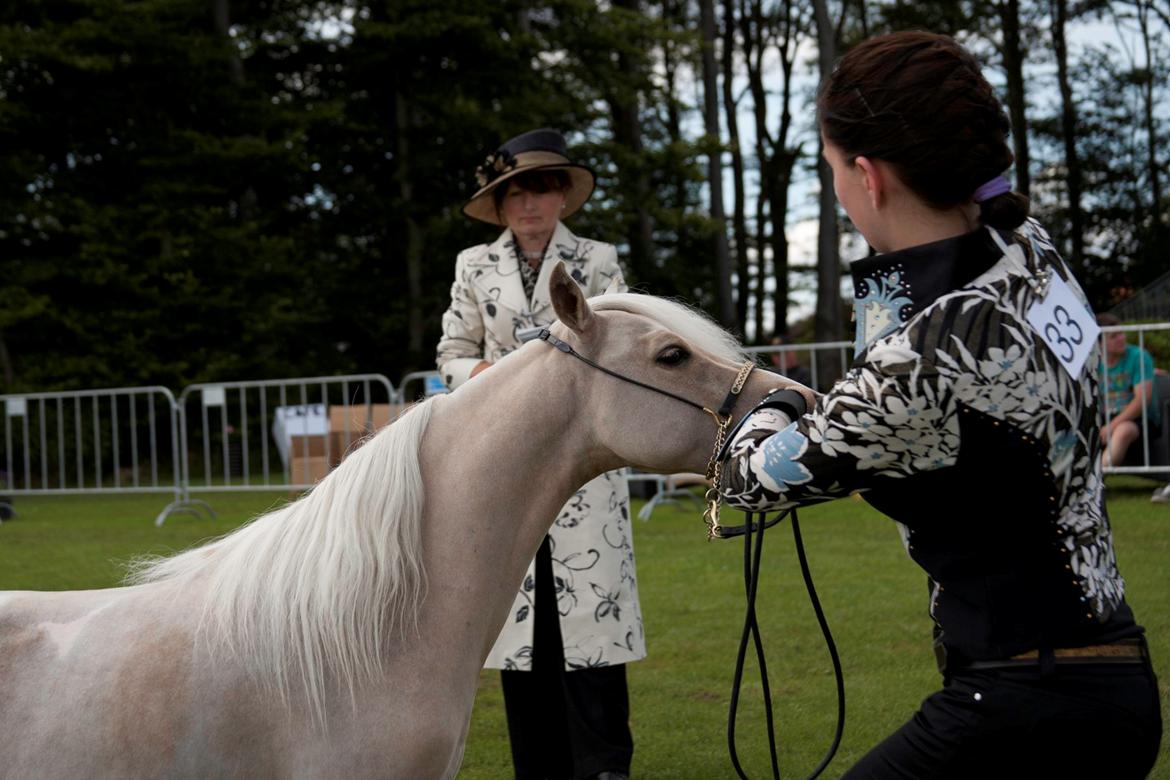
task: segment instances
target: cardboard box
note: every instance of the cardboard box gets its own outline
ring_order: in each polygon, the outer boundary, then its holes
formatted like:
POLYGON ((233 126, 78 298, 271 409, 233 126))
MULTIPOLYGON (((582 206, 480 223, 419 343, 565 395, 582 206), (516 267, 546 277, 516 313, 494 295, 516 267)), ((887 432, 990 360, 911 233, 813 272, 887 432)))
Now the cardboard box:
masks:
POLYGON ((301 436, 294 435, 289 437, 289 452, 292 457, 302 458, 309 457, 324 457, 326 453, 326 434, 301 436))
POLYGON ((408 408, 411 404, 359 404, 350 406, 331 406, 329 410, 330 436, 329 458, 331 465, 335 467, 349 451, 355 449, 362 440, 394 421, 408 408))
POLYGON ((306 457, 324 456, 329 432, 329 423, 325 404, 302 404, 304 405, 282 406, 274 409, 271 433, 277 447, 282 466, 287 466, 291 456, 306 457))
POLYGON ((329 462, 324 455, 318 456, 302 457, 295 453, 290 461, 289 483, 297 485, 314 484, 318 482, 326 476, 330 470, 329 462))

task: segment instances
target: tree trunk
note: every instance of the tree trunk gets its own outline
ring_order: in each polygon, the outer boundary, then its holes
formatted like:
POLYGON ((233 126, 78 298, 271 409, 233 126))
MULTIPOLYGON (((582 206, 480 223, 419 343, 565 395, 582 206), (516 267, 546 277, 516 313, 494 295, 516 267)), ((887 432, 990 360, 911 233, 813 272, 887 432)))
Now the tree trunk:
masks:
POLYGON ((403 213, 406 236, 405 258, 407 270, 408 316, 408 340, 407 344, 409 359, 414 365, 421 365, 425 331, 422 307, 423 295, 422 278, 423 261, 422 257, 423 231, 413 211, 414 198, 409 166, 410 154, 411 107, 400 85, 395 88, 396 154, 396 175, 401 201, 405 206, 403 213))
MULTIPOLYGON (((614 129, 614 140, 626 149, 634 163, 621 173, 623 181, 628 188, 631 215, 626 232, 630 248, 629 263, 630 269, 636 279, 647 278, 655 261, 655 245, 653 235, 653 220, 649 210, 651 188, 648 174, 645 168, 642 128, 637 96, 631 89, 628 97, 612 96, 609 100, 614 129)), ((623 53, 618 54, 618 65, 626 84, 631 85, 638 82, 638 62, 623 53)), ((625 9, 635 14, 641 14, 640 0, 614 0, 614 7, 625 9)))
POLYGON ((773 294, 774 328, 776 332, 787 331, 789 295, 790 295, 788 254, 789 248, 786 232, 786 219, 790 179, 796 157, 780 151, 775 158, 772 166, 772 179, 768 186, 769 202, 769 212, 771 219, 771 233, 770 240, 774 283, 773 294))
POLYGON ((228 51, 228 64, 232 82, 236 87, 244 84, 243 64, 233 38, 230 34, 230 23, 229 0, 211 0, 211 11, 214 30, 220 37, 228 51))
POLYGON ((14 389, 15 379, 15 374, 9 352, 4 339, 0 336, 0 376, 3 379, 5 391, 10 392, 14 389))
POLYGON ((749 89, 752 95, 756 142, 755 147, 759 180, 755 204, 753 245, 755 252, 752 318, 758 341, 763 342, 765 337, 764 320, 764 303, 766 299, 766 284, 768 264, 765 249, 767 245, 767 188, 768 184, 766 108, 764 101, 763 81, 759 74, 761 70, 761 52, 764 45, 759 23, 760 14, 758 0, 754 0, 749 7, 741 0, 739 10, 739 20, 745 68, 748 74, 749 89))
POLYGON ((790 104, 793 86, 792 77, 802 22, 795 13, 794 0, 785 0, 781 34, 776 46, 782 77, 780 121, 770 154, 769 209, 772 223, 771 238, 774 283, 773 306, 776 332, 785 332, 788 326, 789 282, 789 245, 786 232, 786 221, 792 172, 800 155, 800 148, 788 149, 788 141, 792 123, 790 104))
MULTIPOLYGON (((744 165, 737 120, 738 104, 734 96, 733 83, 734 78, 735 18, 734 0, 723 0, 724 18, 724 31, 722 55, 722 92, 724 112, 726 118, 733 173, 734 208, 732 221, 734 241, 736 280, 735 317, 746 333, 747 328, 751 278, 749 272, 745 202, 744 165)), ((754 335, 757 341, 763 337, 757 329, 754 335)))
POLYGON ((1078 272, 1084 271, 1084 218, 1081 206, 1082 184, 1082 172, 1076 145, 1076 112, 1069 75, 1067 47, 1065 37, 1067 14, 1066 0, 1051 0, 1053 45, 1057 63, 1058 86, 1061 99, 1061 125, 1065 157, 1071 246, 1070 261, 1078 272))
POLYGON ((1146 72, 1143 87, 1143 117, 1147 139, 1147 162, 1149 183, 1151 198, 1151 228, 1156 236, 1160 234, 1162 229, 1162 216, 1161 171, 1157 159, 1158 142, 1154 111, 1155 55, 1152 50, 1149 26, 1149 13, 1150 5, 1147 0, 1136 0, 1138 20, 1145 52, 1146 72))
MULTIPOLYGON (((681 148, 684 142, 681 124, 680 102, 677 97, 676 76, 677 60, 674 49, 674 42, 667 35, 662 47, 663 66, 666 90, 667 116, 667 133, 673 148, 681 148)), ((689 197, 686 176, 672 165, 672 180, 674 196, 674 204, 678 213, 676 233, 676 246, 687 246, 689 234, 686 219, 686 214, 689 203, 689 197)), ((668 24, 672 21, 680 27, 686 27, 685 5, 677 6, 673 0, 663 0, 663 18, 668 24)))
POLYGON ((717 85, 717 70, 715 62, 715 24, 713 0, 700 0, 700 23, 702 39, 702 71, 704 90, 704 121, 708 154, 708 177, 710 197, 710 212, 715 231, 714 240, 715 263, 717 278, 719 318, 724 327, 731 329, 739 329, 741 324, 736 322, 731 290, 731 263, 726 231, 722 192, 722 169, 719 115, 719 95, 717 85))
MULTIPOLYGON (((819 209, 819 222, 817 276, 817 308, 814 325, 816 341, 840 340, 844 334, 840 288, 841 274, 839 250, 838 222, 832 172, 823 156, 818 153, 819 209)), ((819 75, 822 84, 831 72, 836 54, 836 36, 828 13, 827 0, 814 0, 814 11, 817 30, 819 75)), ((826 380, 834 375, 837 369, 829 360, 833 357, 823 350, 818 356, 818 372, 822 387, 826 380)))
POLYGON ((1016 191, 1025 196, 1030 196, 1030 157, 1027 133, 1026 102, 1023 70, 1024 54, 1020 46, 1019 0, 1005 0, 997 4, 1003 35, 1003 59, 1006 76, 1007 94, 1013 149, 1015 157, 1016 191))

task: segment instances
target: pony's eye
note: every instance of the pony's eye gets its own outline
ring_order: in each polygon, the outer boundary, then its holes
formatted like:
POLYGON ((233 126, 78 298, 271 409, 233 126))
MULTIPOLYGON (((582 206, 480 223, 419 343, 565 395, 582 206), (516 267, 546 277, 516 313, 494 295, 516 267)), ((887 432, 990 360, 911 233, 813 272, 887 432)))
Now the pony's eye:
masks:
POLYGON ((688 360, 691 356, 690 352, 684 348, 679 346, 670 346, 663 349, 656 358, 656 362, 662 365, 669 366, 677 366, 682 364, 688 360))

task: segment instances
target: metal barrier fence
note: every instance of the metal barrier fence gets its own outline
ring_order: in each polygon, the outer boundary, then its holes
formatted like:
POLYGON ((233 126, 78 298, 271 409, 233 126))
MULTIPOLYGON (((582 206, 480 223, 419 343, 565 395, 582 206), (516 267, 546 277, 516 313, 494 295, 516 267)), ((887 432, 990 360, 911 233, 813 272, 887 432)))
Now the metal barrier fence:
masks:
POLYGON ((820 392, 826 391, 847 372, 852 363, 854 344, 851 340, 816 343, 753 347, 745 348, 748 353, 761 359, 765 367, 787 376, 806 370, 809 376, 808 386, 820 392))
POLYGON ((24 495, 64 495, 109 492, 132 493, 170 493, 175 499, 166 511, 177 511, 183 488, 174 395, 163 386, 15 394, 0 396, 4 417, 3 458, 0 462, 0 492, 9 498, 24 495))
POLYGON ((206 502, 191 498, 194 493, 287 489, 297 491, 309 488, 339 462, 346 452, 366 435, 395 419, 400 408, 392 382, 378 373, 346 376, 196 384, 183 389, 176 406, 180 435, 183 480, 181 500, 187 505, 211 512, 206 502))
MULTIPOLYGON (((158 386, 0 395, 3 412, 3 448, 0 463, 0 521, 13 510, 7 502, 18 496, 111 493, 169 493, 173 498, 155 520, 160 526, 172 513, 214 514, 209 505, 192 494, 226 491, 304 490, 324 476, 361 438, 395 419, 410 400, 407 390, 419 384, 418 397, 446 391, 436 371, 408 373, 398 389, 381 374, 198 384, 185 388, 177 400, 168 388, 158 386)), ((1170 375, 1163 372, 1149 376, 1142 362, 1136 384, 1151 382, 1157 405, 1142 408, 1139 427, 1146 433, 1120 464, 1107 464, 1106 472, 1149 475, 1170 474, 1170 375), (1152 426, 1151 408, 1160 411, 1161 428, 1152 426)), ((809 386, 825 392, 852 364, 852 341, 748 348, 774 370, 791 375, 803 367, 809 386)), ((1102 351, 1109 333, 1124 332, 1138 349, 1145 350, 1152 334, 1170 334, 1170 323, 1102 328, 1102 351)), ((1106 426, 1116 413, 1104 401, 1108 384, 1103 366, 1101 420, 1106 426)))
POLYGON ((401 380, 398 390, 398 403, 409 403, 418 399, 448 392, 447 387, 438 371, 419 371, 406 374, 401 380), (418 391, 412 399, 406 389, 416 384, 420 385, 418 391))

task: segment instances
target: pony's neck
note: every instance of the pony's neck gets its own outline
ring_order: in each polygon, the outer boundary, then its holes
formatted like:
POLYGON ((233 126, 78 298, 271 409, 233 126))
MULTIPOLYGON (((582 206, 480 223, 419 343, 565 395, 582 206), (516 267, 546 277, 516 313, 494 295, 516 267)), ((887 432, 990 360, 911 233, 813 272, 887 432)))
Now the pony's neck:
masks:
MULTIPOLYGON (((424 457, 442 457, 444 480, 450 479, 453 459, 459 461, 458 469, 468 484, 475 484, 480 492, 479 505, 495 496, 514 519, 531 518, 546 529, 558 510, 577 488, 604 470, 605 451, 597 446, 583 420, 577 386, 573 379, 580 368, 543 345, 536 345, 488 370, 457 393, 443 399, 442 410, 432 421, 422 448, 424 457)), ((429 483, 427 496, 435 495, 429 483)))
POLYGON ((485 371, 453 394, 443 397, 431 420, 421 447, 421 466, 425 482, 425 516, 422 545, 428 577, 432 578, 423 619, 440 636, 456 634, 471 645, 477 671, 505 620, 527 566, 565 501, 605 465, 605 451, 593 442, 582 409, 576 364, 543 344, 530 347, 485 371), (434 587, 435 577, 442 577, 442 588, 434 587))

